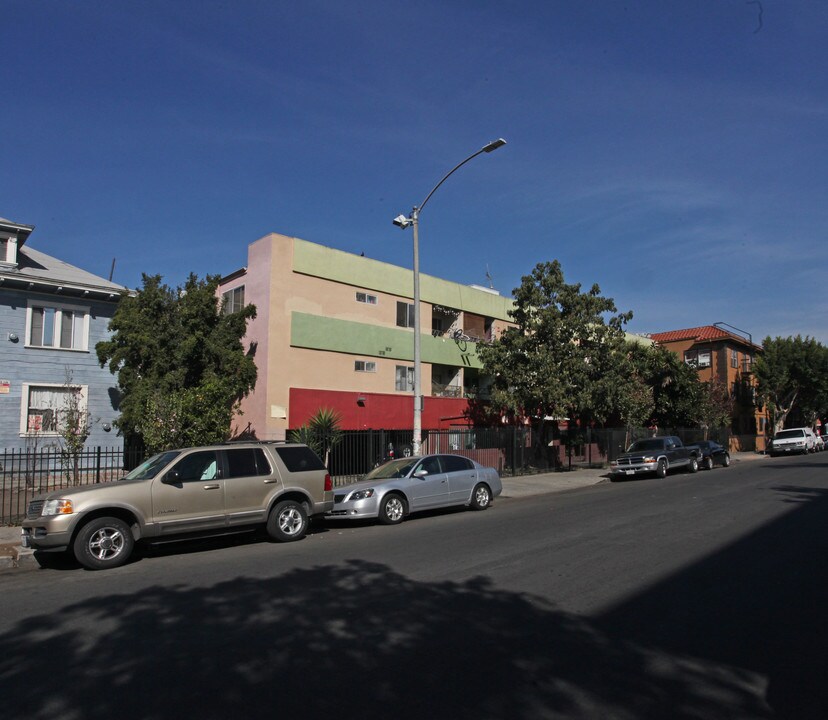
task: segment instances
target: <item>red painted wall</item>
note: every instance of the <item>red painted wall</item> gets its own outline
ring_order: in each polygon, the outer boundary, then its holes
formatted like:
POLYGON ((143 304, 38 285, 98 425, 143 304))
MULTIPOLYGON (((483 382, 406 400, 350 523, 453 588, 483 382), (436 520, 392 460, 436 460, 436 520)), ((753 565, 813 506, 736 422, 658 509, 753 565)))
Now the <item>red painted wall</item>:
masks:
MULTIPOLYGON (((375 429, 413 429, 413 397, 373 393, 363 393, 347 391, 331 391, 311 389, 291 388, 289 398, 289 427, 293 429, 305 424, 321 408, 328 408, 338 411, 342 416, 341 429, 346 430, 375 429), (364 398, 364 404, 357 403, 357 398, 364 398)), ((425 397, 422 418, 422 428, 427 429, 447 428, 453 425, 469 425, 463 414, 468 409, 468 401, 464 399, 425 397)))

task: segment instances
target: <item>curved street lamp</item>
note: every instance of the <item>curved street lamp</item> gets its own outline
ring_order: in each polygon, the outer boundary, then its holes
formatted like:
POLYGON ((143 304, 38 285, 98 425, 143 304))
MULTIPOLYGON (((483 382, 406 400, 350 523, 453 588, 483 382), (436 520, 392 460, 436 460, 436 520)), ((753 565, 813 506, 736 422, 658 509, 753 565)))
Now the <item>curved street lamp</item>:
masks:
POLYGON ((504 139, 500 138, 488 143, 484 147, 467 157, 448 172, 442 178, 431 190, 419 206, 414 206, 408 217, 400 215, 393 219, 393 224, 403 229, 413 226, 414 330, 414 406, 413 429, 412 454, 416 456, 420 454, 422 439, 422 421, 423 399, 421 387, 421 337, 420 288, 419 265, 419 240, 418 236, 419 214, 436 190, 458 169, 482 153, 489 153, 506 144, 504 139))

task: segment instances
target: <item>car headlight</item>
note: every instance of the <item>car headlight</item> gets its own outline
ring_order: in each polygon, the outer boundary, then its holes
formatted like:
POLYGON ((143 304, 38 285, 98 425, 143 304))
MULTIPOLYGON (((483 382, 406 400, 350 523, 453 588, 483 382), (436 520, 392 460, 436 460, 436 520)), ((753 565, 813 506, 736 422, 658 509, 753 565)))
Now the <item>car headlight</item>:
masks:
POLYGON ((657 458, 654 456, 644 456, 643 458, 643 462, 646 463, 651 463, 656 462, 657 458))
POLYGON ((374 496, 374 489, 367 489, 353 492, 348 499, 351 501, 355 501, 362 500, 370 498, 374 496))
POLYGON ((73 514, 73 505, 71 500, 65 499, 51 499, 44 502, 41 516, 49 516, 63 514, 73 514))

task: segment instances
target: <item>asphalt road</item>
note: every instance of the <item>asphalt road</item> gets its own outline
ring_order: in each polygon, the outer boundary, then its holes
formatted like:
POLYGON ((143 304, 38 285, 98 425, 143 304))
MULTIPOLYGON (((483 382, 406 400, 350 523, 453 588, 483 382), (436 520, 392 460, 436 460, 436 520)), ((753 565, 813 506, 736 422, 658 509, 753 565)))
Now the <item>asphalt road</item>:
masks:
POLYGON ((729 718, 828 719, 828 574, 828 454, 759 460, 709 472, 597 485, 582 490, 499 501, 485 513, 450 511, 410 519, 398 527, 324 525, 300 543, 277 545, 246 537, 169 546, 150 551, 126 567, 98 574, 68 564, 0 578, 0 711, 6 720, 213 718, 280 716, 320 718, 602 718, 729 718))

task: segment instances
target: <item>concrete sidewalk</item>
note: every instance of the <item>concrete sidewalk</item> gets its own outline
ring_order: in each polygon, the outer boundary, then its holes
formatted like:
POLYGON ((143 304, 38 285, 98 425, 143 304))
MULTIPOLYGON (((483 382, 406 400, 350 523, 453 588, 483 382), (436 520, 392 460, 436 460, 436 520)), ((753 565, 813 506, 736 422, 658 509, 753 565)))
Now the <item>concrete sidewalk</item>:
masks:
MULTIPOLYGON (((575 467, 570 471, 556 472, 514 477, 506 476, 502 478, 503 488, 501 499, 513 499, 549 493, 562 492, 610 481, 609 468, 589 468, 575 467)), ((31 550, 20 547, 20 527, 0 527, 0 573, 18 569, 33 569, 38 567, 31 550)), ((731 456, 734 463, 762 459, 765 455, 754 452, 735 452, 731 456)))

